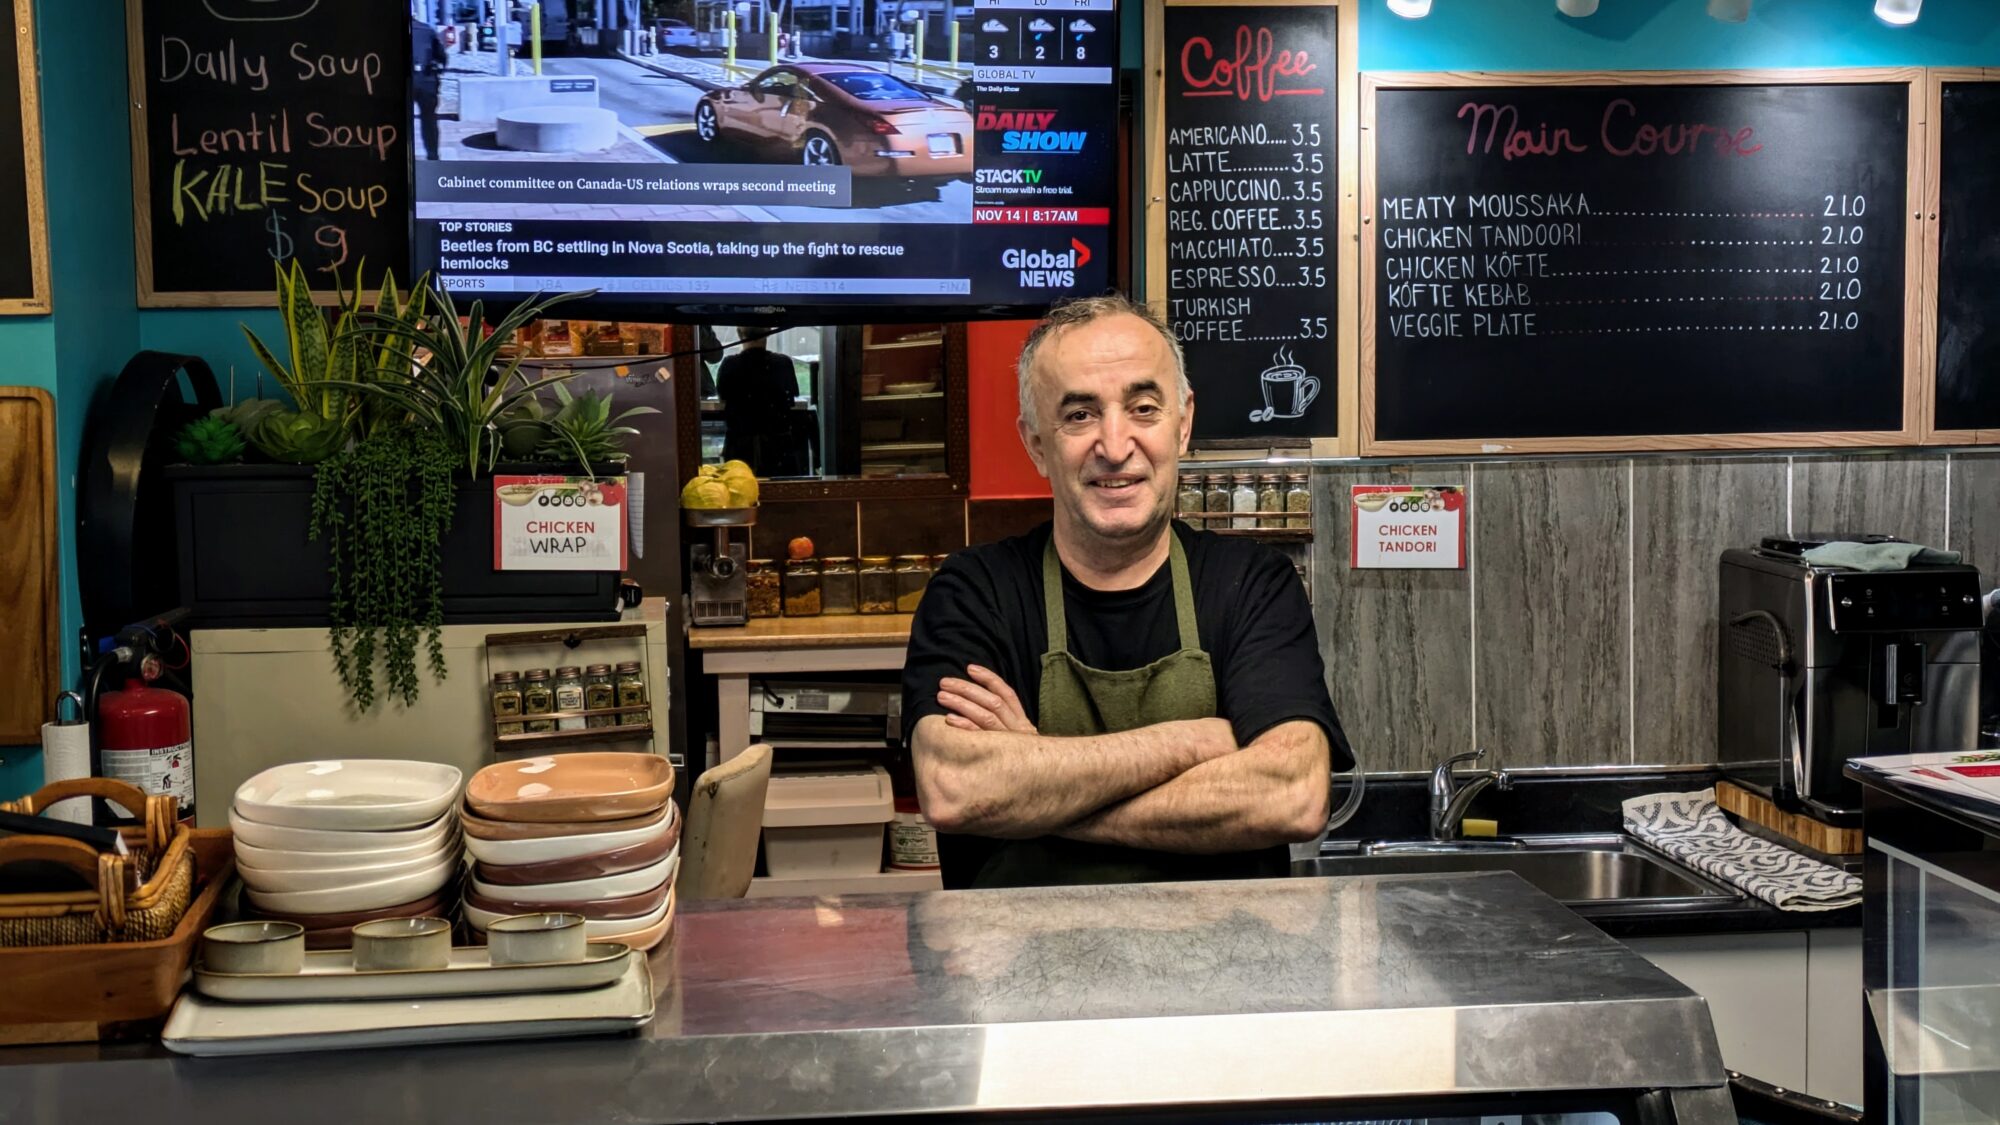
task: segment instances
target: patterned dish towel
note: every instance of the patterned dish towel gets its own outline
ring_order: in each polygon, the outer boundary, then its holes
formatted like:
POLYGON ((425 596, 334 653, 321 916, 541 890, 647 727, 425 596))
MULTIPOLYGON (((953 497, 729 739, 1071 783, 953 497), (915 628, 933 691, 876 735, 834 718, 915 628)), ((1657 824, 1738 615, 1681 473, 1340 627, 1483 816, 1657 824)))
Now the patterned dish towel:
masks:
POLYGON ((1657 793, 1624 801, 1623 820, 1626 831, 1649 846, 1706 875, 1732 885, 1780 909, 1790 911, 1828 911, 1849 907, 1862 901, 1860 878, 1735 828, 1715 802, 1713 788, 1697 792, 1657 793))

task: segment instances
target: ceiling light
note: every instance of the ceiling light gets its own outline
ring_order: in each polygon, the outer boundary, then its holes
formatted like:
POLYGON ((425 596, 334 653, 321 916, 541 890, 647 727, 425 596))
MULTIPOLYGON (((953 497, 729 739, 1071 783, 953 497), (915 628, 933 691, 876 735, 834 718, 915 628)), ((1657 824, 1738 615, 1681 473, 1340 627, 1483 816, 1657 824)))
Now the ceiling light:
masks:
POLYGON ((1428 15, 1431 8, 1432 0, 1387 0, 1388 7, 1391 12, 1406 19, 1413 19, 1422 18, 1428 15))
POLYGON ((1557 9, 1564 15, 1577 18, 1587 17, 1593 15, 1599 7, 1599 0, 1557 0, 1557 9))
POLYGON ((1738 23, 1746 21, 1750 11, 1752 0, 1708 0, 1707 11, 1710 16, 1720 21, 1738 23))
POLYGON ((1885 22, 1900 26, 1913 24, 1919 17, 1922 0, 1875 0, 1874 12, 1877 17, 1885 22))

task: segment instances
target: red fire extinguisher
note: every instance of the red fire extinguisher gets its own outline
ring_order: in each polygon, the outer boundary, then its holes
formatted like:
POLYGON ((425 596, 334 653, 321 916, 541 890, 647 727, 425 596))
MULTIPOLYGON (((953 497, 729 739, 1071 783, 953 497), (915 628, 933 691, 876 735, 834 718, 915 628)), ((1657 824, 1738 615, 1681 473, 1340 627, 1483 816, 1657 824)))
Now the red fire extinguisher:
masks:
MULTIPOLYGON (((194 775, 189 702, 176 691, 150 685, 138 677, 130 677, 122 689, 103 693, 99 698, 99 760, 94 771, 100 776, 126 781, 150 794, 169 794, 176 798, 183 821, 194 816, 194 775)), ((129 810, 136 816, 144 810, 129 810)))

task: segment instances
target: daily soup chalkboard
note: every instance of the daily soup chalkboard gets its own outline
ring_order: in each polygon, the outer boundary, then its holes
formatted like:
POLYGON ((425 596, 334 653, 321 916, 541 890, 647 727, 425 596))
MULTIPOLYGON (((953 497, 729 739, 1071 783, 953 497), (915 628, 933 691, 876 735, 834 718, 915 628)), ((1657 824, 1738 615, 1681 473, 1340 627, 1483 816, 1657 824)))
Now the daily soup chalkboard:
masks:
POLYGON ((1912 70, 1905 81, 1748 83, 1647 81, 1561 84, 1560 76, 1482 76, 1495 81, 1418 89, 1389 75, 1372 92, 1372 189, 1364 200, 1364 403, 1373 408, 1364 443, 1383 452, 1505 447, 1520 438, 1548 449, 1834 443, 1911 437, 1911 190, 1912 70))
POLYGON ((408 262, 409 10, 404 0, 127 0, 132 110, 139 303, 143 306, 272 304, 273 263, 294 259, 307 266, 317 289, 353 283, 355 270, 366 260, 365 288, 374 289, 385 267, 404 275, 408 262))
POLYGON ((42 176, 38 87, 32 17, 32 0, 10 0, 14 39, 11 49, 0 49, 0 314, 38 314, 50 311, 46 218, 42 176))
POLYGON ((1165 238, 1153 251, 1165 256, 1165 310, 1183 346, 1196 398, 1196 439, 1276 441, 1335 435, 1337 428, 1336 283, 1338 256, 1337 9, 1330 5, 1175 5, 1165 7, 1163 63, 1165 238))
POLYGON ((1938 231, 1936 359, 1932 427, 1942 436, 1972 441, 2000 429, 2000 294, 2000 221, 1992 211, 2000 188, 2000 163, 1994 160, 1993 139, 2000 134, 2000 82, 1942 81, 1938 103, 1937 206, 1938 231))

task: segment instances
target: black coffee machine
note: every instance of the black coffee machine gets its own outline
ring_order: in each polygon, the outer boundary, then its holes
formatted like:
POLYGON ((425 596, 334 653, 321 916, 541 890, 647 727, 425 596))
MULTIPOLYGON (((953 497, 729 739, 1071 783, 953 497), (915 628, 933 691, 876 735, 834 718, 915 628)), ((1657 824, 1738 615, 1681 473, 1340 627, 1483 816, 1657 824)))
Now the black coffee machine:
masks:
POLYGON ((1801 554, 1828 541, 1896 542, 1880 534, 1765 538, 1757 548, 1726 550, 1720 560, 1718 663, 1718 745, 1723 771, 1734 782, 1773 799, 1779 806, 1837 826, 1859 823, 1860 789, 1841 774, 1847 760, 1854 757, 1973 749, 1978 745, 1981 713, 1981 645, 1985 613, 1978 570, 1970 565, 1913 566, 1901 571, 1866 572, 1811 564, 1801 554))

